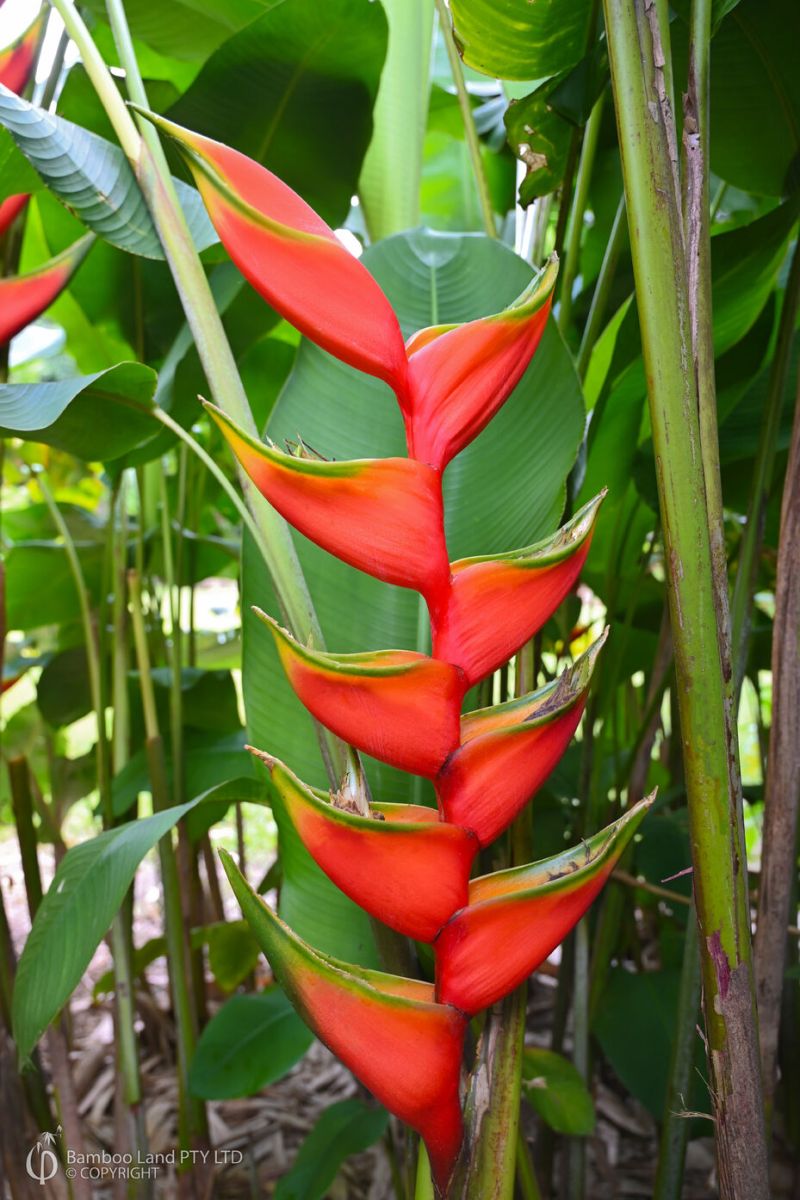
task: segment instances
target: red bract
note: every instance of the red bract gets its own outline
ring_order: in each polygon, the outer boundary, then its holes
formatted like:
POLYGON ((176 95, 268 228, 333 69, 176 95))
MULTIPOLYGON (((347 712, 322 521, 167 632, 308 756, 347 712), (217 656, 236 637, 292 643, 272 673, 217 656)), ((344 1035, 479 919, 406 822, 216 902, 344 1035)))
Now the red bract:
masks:
POLYGON ((4 344, 45 311, 67 285, 71 277, 82 262, 94 240, 93 235, 89 234, 55 258, 29 274, 0 279, 0 345, 4 344))
POLYGON ((2 235, 13 223, 17 217, 23 210, 29 198, 28 194, 16 194, 9 197, 0 203, 0 235, 2 235))
POLYGON ((236 894, 280 981, 309 1024, 391 1111, 418 1130, 428 1146, 438 1192, 445 1192, 463 1137, 458 1086, 466 1017, 510 992, 550 953, 588 908, 643 815, 647 800, 577 849, 539 863, 468 882, 475 856, 517 816, 559 760, 580 721, 593 667, 604 637, 558 679, 529 695, 461 716, 466 690, 508 660, 546 621, 573 587, 588 552, 602 494, 590 502, 551 537, 519 551, 449 562, 444 531, 442 475, 447 464, 492 418, 524 372, 545 328, 555 280, 555 263, 505 312, 461 325, 421 330, 399 353, 397 323, 384 295, 357 261, 349 259, 325 225, 284 184, 241 155, 161 121, 184 148, 224 245, 258 289, 305 333, 343 359, 392 383, 404 416, 410 457, 345 462, 286 454, 247 435, 217 409, 209 408, 245 471, 270 503, 303 534, 344 561, 384 581, 420 591, 431 616, 432 657, 405 649, 338 655, 300 644, 264 613, 289 681, 306 708, 330 729, 376 758, 433 780, 440 810, 375 802, 367 814, 353 812, 346 785, 329 797, 299 781, 286 766, 257 750, 271 771, 274 799, 322 870, 368 913, 403 934, 434 945, 437 987, 335 962, 305 945, 255 896, 230 862, 225 863, 236 894))
POLYGON ((37 45, 41 28, 41 18, 38 18, 14 44, 0 53, 0 83, 11 91, 20 95, 30 80, 34 64, 37 45))
POLYGON ((449 664, 409 651, 384 651, 336 656, 304 648, 269 617, 255 610, 273 631, 281 662, 296 693, 307 709, 321 722, 351 744, 377 758, 407 772, 433 777, 459 742, 459 709, 464 690, 462 673, 449 664))
POLYGON ((466 1025, 465 1016, 453 1007, 436 1003, 431 985, 343 964, 313 950, 288 928, 251 889, 228 855, 223 852, 224 865, 241 907, 283 987, 310 1027, 391 1111, 414 1128, 425 1141, 438 1185, 443 1190, 461 1143, 463 1132, 459 1092, 462 1049, 466 1025))

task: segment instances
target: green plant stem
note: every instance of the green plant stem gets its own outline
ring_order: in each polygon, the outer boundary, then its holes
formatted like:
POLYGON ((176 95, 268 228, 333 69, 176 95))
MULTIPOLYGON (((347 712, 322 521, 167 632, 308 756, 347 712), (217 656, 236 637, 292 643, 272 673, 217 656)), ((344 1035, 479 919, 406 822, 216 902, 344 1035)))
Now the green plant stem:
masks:
POLYGON ((572 311, 572 295, 579 264, 581 241, 591 179, 602 121, 605 92, 594 105, 585 128, 575 182, 575 186, 565 239, 565 255, 561 275, 558 325, 563 333, 568 327, 572 311))
POLYGON ((466 141, 476 183, 480 209, 485 232, 489 237, 497 238, 497 231, 493 207, 487 178, 482 158, 480 142, 475 125, 470 98, 464 77, 462 65, 454 39, 450 15, 444 0, 435 0, 441 33, 444 41, 464 127, 466 141))
POLYGON ((689 1106, 689 1097, 694 1071, 697 1017, 700 1005, 701 979, 696 916, 692 905, 688 915, 684 944, 679 996, 668 1080, 668 1088, 661 1133, 653 1200, 680 1200, 682 1192, 685 1157, 689 1134, 689 1122, 685 1114, 689 1106))
MULTIPOLYGON (((573 995, 573 1064, 588 1088, 590 1073, 589 1046, 589 940, 588 917, 583 917, 575 928, 574 988, 573 995)), ((567 1165, 567 1200, 584 1200, 586 1181, 586 1140, 582 1137, 572 1137, 569 1142, 567 1165)))
POLYGON ((424 1143, 420 1140, 418 1152, 415 1187, 414 1192, 414 1200, 433 1200, 434 1191, 428 1155, 424 1143))
POLYGON ((530 1150, 521 1128, 518 1133, 516 1153, 516 1169, 518 1186, 523 1200, 542 1200, 542 1195, 539 1186, 534 1163, 530 1150))
POLYGON ((772 482, 781 414, 788 380, 794 334, 800 300, 800 237, 795 247, 784 296, 775 351, 770 371, 769 381, 744 532, 740 549, 732 602, 732 633, 735 665, 734 670, 735 692, 738 697, 746 669, 753 600, 757 579, 767 508, 772 482))
POLYGON ((585 378, 592 352, 602 327, 620 254, 627 237, 627 224, 625 218, 624 194, 620 199, 615 215, 594 290, 576 361, 577 372, 582 381, 585 378))
POLYGON ((750 951, 749 911, 741 797, 736 760, 736 729, 731 723, 726 682, 718 638, 719 614, 707 513, 697 389, 691 354, 691 320, 681 218, 677 197, 664 76, 658 64, 664 61, 653 10, 632 0, 605 0, 604 8, 651 417, 666 560, 693 857, 711 1087, 714 1100, 720 1192, 723 1200, 767 1200, 767 1164, 750 951))
MULTIPOLYGON (((205 1109, 201 1101, 191 1095, 188 1085, 188 1074, 196 1043, 197 1034, 189 980, 189 969, 177 863, 171 835, 167 834, 159 843, 159 855, 162 878, 167 955, 176 1029, 179 1096, 179 1140, 182 1149, 190 1149, 206 1135, 205 1109)), ((161 811, 170 805, 163 743, 158 722, 138 572, 130 571, 128 577, 131 616, 145 725, 146 744, 154 811, 161 811)))

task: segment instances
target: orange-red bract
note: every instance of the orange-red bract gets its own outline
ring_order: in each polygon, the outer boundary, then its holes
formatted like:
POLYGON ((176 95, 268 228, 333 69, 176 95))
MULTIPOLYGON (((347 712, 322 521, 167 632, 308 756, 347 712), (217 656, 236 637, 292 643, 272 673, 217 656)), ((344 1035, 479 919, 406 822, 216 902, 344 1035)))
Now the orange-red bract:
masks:
POLYGON ((39 34, 41 27, 41 18, 37 18, 29 28, 12 46, 0 52, 0 84, 17 94, 21 94, 31 77, 39 34))
POLYGON ((0 345, 4 344, 45 311, 67 285, 72 275, 83 260, 95 238, 89 234, 32 273, 0 279, 0 345))
POLYGON ((402 394, 406 388, 407 360, 402 336, 395 313, 381 288, 361 262, 346 250, 330 228, 306 202, 277 176, 240 152, 148 113, 153 121, 175 139, 184 152, 217 233, 234 262, 261 295, 304 334, 338 358, 385 381, 402 394))
POLYGON ((513 306, 501 313, 461 325, 421 331, 409 340, 409 383, 408 406, 405 415, 409 454, 442 470, 452 458, 479 434, 507 399, 528 366, 542 335, 549 314, 558 263, 554 260, 513 306))
POLYGON ((433 613, 433 655, 461 667, 470 687, 505 662, 538 631, 569 592, 576 581, 589 549, 594 522, 603 493, 586 505, 551 538, 524 549, 499 555, 459 560, 451 565, 452 579, 443 609, 433 613))
POLYGON ((320 721, 346 741, 378 759, 411 773, 433 777, 459 742, 459 711, 464 689, 461 673, 449 664, 412 651, 385 651, 340 655, 318 652, 302 646, 266 614, 255 610, 272 631, 284 670, 301 702, 320 721))
POLYGON ((650 796, 625 813, 622 818, 578 847, 528 866, 515 868, 477 879, 470 884, 468 905, 451 919, 435 941, 437 999, 472 1015, 495 1002, 521 983, 551 953, 584 914, 601 889, 619 857, 653 800, 650 796))
POLYGON ((497 706, 471 713, 461 721, 461 745, 447 761, 436 781, 436 789, 444 819, 474 831, 482 846, 490 844, 513 820, 546 779, 560 760, 580 721, 585 706, 593 665, 606 636, 596 642, 586 654, 556 680, 538 691, 497 706))
POLYGON ((0 203, 0 235, 2 235, 13 223, 16 218, 23 210, 29 198, 28 194, 23 193, 10 196, 0 203))
POLYGON ((429 466, 404 458, 328 461, 286 454, 249 436, 216 407, 207 405, 244 469, 270 503, 300 532, 344 561, 384 581, 416 589, 435 603, 447 584, 449 572, 442 520, 442 499, 438 476, 429 466))
POLYGON ((373 817, 365 817, 339 808, 303 783, 282 764, 258 754, 270 768, 272 782, 306 849, 335 884, 360 906, 399 933, 429 943, 455 911, 466 904, 469 875, 478 846, 476 838, 460 827, 437 820, 435 810, 409 804, 373 804, 373 817))
POLYGON ((228 854, 222 852, 224 866, 243 913, 282 986, 313 1031, 390 1111, 417 1131, 426 1143, 434 1176, 441 1191, 449 1178, 464 1136, 459 1093, 461 1059, 467 1020, 455 1008, 434 1002, 433 986, 344 964, 318 953, 300 939, 257 897, 228 854))

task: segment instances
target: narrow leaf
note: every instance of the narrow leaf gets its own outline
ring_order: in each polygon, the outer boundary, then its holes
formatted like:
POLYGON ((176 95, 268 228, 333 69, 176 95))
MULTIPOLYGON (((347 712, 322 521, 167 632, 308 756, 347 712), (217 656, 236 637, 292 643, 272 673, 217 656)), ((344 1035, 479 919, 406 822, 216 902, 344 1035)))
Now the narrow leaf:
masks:
POLYGON ((444 819, 474 831, 482 847, 490 844, 514 819, 557 765, 581 719, 596 658, 605 640, 604 634, 572 667, 563 672, 557 680, 534 692, 500 705, 471 713, 461 721, 461 744, 445 765, 435 783, 444 819))
POLYGON ((390 650, 338 656, 305 648, 269 616, 257 609, 257 615, 268 625, 274 637, 282 665, 298 697, 311 714, 346 741, 378 759, 407 772, 425 776, 434 776, 459 742, 459 713, 464 690, 462 673, 449 664, 415 652, 390 650))
POLYGON ((469 874, 478 846, 475 836, 453 824, 437 821, 434 810, 417 805, 373 804, 373 817, 364 817, 340 808, 303 783, 281 763, 259 753, 271 772, 272 781, 306 849, 337 886, 372 915, 399 932, 420 941, 431 942, 447 920, 466 903, 469 874))
POLYGON ((452 584, 442 613, 433 615, 433 654, 462 668, 471 686, 501 665, 541 628, 574 585, 588 553, 597 512, 605 493, 600 493, 550 538, 529 547, 499 555, 463 559, 452 564, 452 584))
POLYGON ((287 995, 314 1032, 391 1112, 414 1128, 425 1140, 436 1179, 443 1190, 459 1150, 463 1131, 459 1092, 460 1068, 466 1024, 464 1016, 448 1005, 435 1003, 430 985, 360 968, 351 968, 318 953, 300 939, 256 895, 227 853, 222 852, 223 864, 240 905, 287 995))
POLYGON ((452 1004, 471 1015, 490 1005, 513 990, 547 958, 589 908, 651 804, 652 795, 631 808, 620 819, 578 847, 533 864, 482 877, 470 883, 469 904, 452 918, 434 943, 436 955, 436 995, 441 1003, 452 1004))
POLYGON ((367 459, 342 462, 290 455, 249 436, 213 405, 205 404, 246 472, 269 502, 300 532, 340 559, 384 581, 419 590, 433 605, 447 588, 449 569, 442 523, 441 477, 427 465, 404 458, 367 459))
POLYGON ((554 258, 545 270, 508 309, 498 314, 461 325, 422 330, 409 340, 409 407, 405 417, 410 454, 440 470, 490 422, 521 378, 539 344, 549 314, 558 267, 554 258))
POLYGON ((331 229, 301 197, 276 176, 246 155, 145 111, 144 115, 177 141, 186 158, 220 239, 243 274, 268 302, 310 339, 347 363, 386 381, 398 392, 404 392, 407 366, 404 344, 396 316, 383 291, 359 260, 347 251, 331 229))
POLYGON ((94 240, 93 235, 87 235, 64 252, 29 274, 0 279, 0 345, 4 344, 45 311, 67 285, 71 277, 83 261, 94 240))

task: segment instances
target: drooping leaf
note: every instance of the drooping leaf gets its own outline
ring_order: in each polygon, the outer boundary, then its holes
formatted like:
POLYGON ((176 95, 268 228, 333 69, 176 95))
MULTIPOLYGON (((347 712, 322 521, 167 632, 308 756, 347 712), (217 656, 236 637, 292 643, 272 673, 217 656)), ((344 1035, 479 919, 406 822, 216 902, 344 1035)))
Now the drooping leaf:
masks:
MULTIPOLYGON (((43 111, 0 86, 0 122, 11 134, 16 144, 49 188, 91 231, 122 250, 148 258, 162 259, 164 255, 159 238, 134 175, 121 149, 104 139, 54 114, 43 111)), ((196 247, 201 251, 217 240, 197 191, 176 178, 174 183, 196 247)))
POLYGON ((461 744, 448 760, 436 781, 436 788, 444 818, 474 832, 483 847, 488 845, 507 827, 542 784, 562 756, 582 717, 595 660, 606 638, 602 638, 556 680, 535 692, 500 705, 471 713, 462 720, 461 744))
POLYGON ((641 801, 611 825, 578 847, 539 862, 481 877, 470 884, 468 905, 453 917, 436 939, 436 999, 472 1014, 494 1003, 522 982, 556 948, 591 905, 652 802, 652 796, 641 801), (497 953, 497 946, 503 946, 502 956, 497 953))
POLYGON ((177 142, 194 176, 213 223, 228 253, 247 279, 266 300, 303 333, 340 359, 389 383, 398 393, 405 390, 407 363, 397 319, 384 293, 366 268, 343 245, 317 213, 280 178, 240 152, 148 113, 155 124, 177 142))
POLYGON ((313 651, 300 645, 270 617, 258 610, 258 614, 271 630, 286 674, 303 705, 322 723, 345 740, 365 752, 404 771, 433 777, 458 744, 460 704, 464 693, 463 677, 453 665, 410 651, 379 651, 340 656, 313 651))
POLYGON ((6 343, 27 325, 41 315, 68 284, 72 275, 82 263, 94 240, 92 234, 85 237, 35 271, 28 274, 0 278, 0 346, 6 343))
POLYGON ((20 958, 15 981, 13 1004, 14 1035, 21 1060, 26 1060, 46 1028, 78 984, 100 940, 107 931, 142 858, 192 806, 190 802, 105 832, 71 848, 63 859, 42 902, 20 958))
POLYGON ((372 817, 363 817, 338 807, 299 781, 284 765, 260 755, 270 768, 272 781, 281 798, 287 813, 308 852, 331 879, 360 906, 392 928, 420 941, 431 942, 448 918, 467 902, 467 886, 472 863, 478 848, 476 839, 460 827, 437 820, 434 810, 414 805, 374 804, 372 817))
POLYGON ((433 622, 433 651, 435 656, 460 666, 471 686, 504 663, 542 626, 575 583, 589 550, 595 520, 604 493, 586 505, 550 539, 522 549, 499 555, 468 558, 451 564, 452 579, 443 613, 435 615, 433 622))
POLYGON ((314 1040, 312 1033, 297 1014, 282 990, 274 986, 259 994, 232 996, 204 1027, 190 1066, 188 1087, 195 1096, 214 1100, 250 1096, 283 1077, 301 1058, 314 1040))
POLYGON ((572 1063, 560 1054, 533 1046, 525 1046, 523 1050, 522 1083, 523 1094, 551 1129, 570 1136, 579 1136, 591 1133, 595 1124, 594 1105, 585 1081, 572 1063))
POLYGON ((574 65, 585 53, 592 6, 589 0, 539 0, 535 3, 523 0, 452 0, 451 8, 455 36, 465 62, 482 73, 503 79, 536 80, 555 75, 574 65))
POLYGON ((443 1190, 460 1148, 463 1132, 459 1093, 460 1070, 466 1019, 456 1009, 433 1001, 433 988, 423 982, 352 967, 319 954, 295 935, 260 899, 241 874, 229 855, 222 851, 223 864, 243 912, 287 995, 312 1029, 388 1109, 419 1132, 426 1143, 434 1175, 443 1190))
POLYGON ((119 457, 155 436, 160 428, 147 412, 152 406, 157 380, 156 372, 142 363, 123 363, 92 375, 34 384, 0 384, 0 433, 50 445, 90 461, 108 461, 119 457))
POLYGON ((324 1111, 303 1143, 291 1168, 278 1182, 274 1195, 275 1200, 320 1200, 327 1194, 343 1162, 350 1156, 364 1151, 381 1137, 386 1130, 388 1115, 384 1109, 367 1106, 361 1099, 353 1098, 332 1105, 324 1111))

